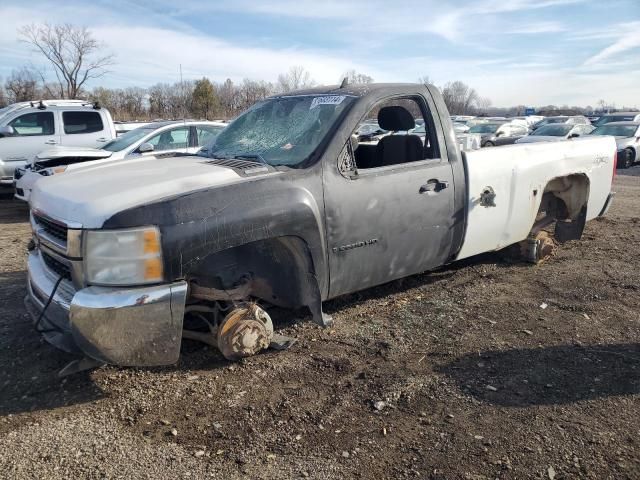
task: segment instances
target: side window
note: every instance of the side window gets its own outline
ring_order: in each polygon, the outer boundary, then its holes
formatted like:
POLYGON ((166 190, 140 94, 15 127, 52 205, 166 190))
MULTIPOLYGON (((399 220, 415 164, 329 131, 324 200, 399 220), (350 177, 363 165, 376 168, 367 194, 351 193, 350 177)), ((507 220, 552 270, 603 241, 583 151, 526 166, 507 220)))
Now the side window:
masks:
POLYGON ((204 146, 209 144, 213 142, 213 141, 223 129, 223 127, 211 126, 197 126, 196 128, 198 143, 199 146, 204 146))
POLYGON ((145 143, 151 143, 154 147, 154 151, 164 151, 187 148, 188 142, 189 127, 181 127, 165 131, 156 135, 150 139, 145 143))
POLYGON ((411 98, 396 98, 376 105, 362 120, 354 134, 358 140, 354 153, 355 163, 358 169, 367 169, 401 164, 423 160, 439 158, 435 130, 431 116, 427 113, 426 119, 418 99, 411 98))
POLYGON ((92 111, 67 111, 62 113, 65 134, 84 134, 102 131, 104 128, 101 116, 98 112, 92 111))
POLYGON ((19 116, 8 124, 13 127, 16 136, 36 136, 53 135, 55 130, 54 125, 54 114, 51 112, 36 112, 19 116))

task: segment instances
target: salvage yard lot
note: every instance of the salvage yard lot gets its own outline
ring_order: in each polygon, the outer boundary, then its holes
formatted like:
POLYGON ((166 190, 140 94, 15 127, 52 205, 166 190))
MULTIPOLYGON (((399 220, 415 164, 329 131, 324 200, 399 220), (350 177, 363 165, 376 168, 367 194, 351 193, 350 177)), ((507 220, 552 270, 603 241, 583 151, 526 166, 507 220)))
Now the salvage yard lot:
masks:
POLYGON ((335 327, 324 330, 311 323, 305 312, 270 311, 281 331, 299 340, 290 351, 262 354, 233 365, 210 347, 185 341, 180 362, 174 367, 137 369, 106 367, 59 380, 55 374, 72 358, 40 341, 21 303, 25 292, 25 251, 29 236, 27 208, 9 199, 0 200, 0 473, 3 478, 406 478, 640 478, 640 255, 640 180, 637 167, 618 176, 614 185, 618 194, 608 217, 588 223, 583 240, 562 246, 555 257, 536 267, 506 261, 500 254, 490 254, 329 302, 325 309, 335 317, 335 327))

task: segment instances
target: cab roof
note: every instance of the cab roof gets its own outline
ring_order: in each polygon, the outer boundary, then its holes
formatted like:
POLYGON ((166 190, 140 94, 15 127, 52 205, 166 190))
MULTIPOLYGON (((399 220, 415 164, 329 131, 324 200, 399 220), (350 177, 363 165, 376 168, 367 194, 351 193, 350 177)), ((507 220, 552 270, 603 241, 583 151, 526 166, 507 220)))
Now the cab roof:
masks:
POLYGON ((361 97, 373 92, 378 92, 384 90, 396 90, 409 87, 415 89, 424 85, 416 83, 371 83, 369 84, 349 84, 342 88, 338 85, 321 86, 293 91, 279 94, 271 96, 270 98, 279 98, 291 96, 316 95, 347 95, 361 97))

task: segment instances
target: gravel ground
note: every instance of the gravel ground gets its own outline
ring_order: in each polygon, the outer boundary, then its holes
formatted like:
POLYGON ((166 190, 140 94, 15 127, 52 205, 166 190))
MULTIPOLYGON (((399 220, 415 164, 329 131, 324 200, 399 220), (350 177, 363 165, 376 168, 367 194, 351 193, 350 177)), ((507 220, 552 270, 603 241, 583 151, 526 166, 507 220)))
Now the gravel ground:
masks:
POLYGON ((271 311, 279 330, 300 340, 286 352, 263 354, 232 365, 211 348, 185 341, 180 362, 173 367, 140 369, 107 367, 61 379, 55 374, 73 358, 50 347, 36 336, 22 305, 25 288, 25 250, 29 235, 26 208, 8 199, 0 200, 0 477, 6 478, 323 478, 425 478, 434 479, 553 478, 640 479, 640 262, 634 249, 640 240, 640 180, 638 166, 617 176, 615 187, 619 194, 608 216, 588 224, 583 240, 563 245, 555 256, 540 266, 507 263, 500 254, 490 254, 333 301, 325 307, 336 318, 335 328, 324 330, 314 326, 304 312, 271 311))

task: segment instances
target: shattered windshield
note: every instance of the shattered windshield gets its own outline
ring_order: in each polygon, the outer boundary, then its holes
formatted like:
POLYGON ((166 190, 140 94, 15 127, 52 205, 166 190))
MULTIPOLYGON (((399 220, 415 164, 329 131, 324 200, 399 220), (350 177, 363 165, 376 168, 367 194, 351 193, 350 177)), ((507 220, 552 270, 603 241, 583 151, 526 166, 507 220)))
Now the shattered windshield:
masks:
POLYGON ((303 95, 273 98, 257 103, 223 130, 203 154, 212 158, 242 158, 255 159, 274 166, 282 165, 295 166, 305 161, 317 148, 335 123, 353 102, 356 97, 344 95, 303 95))

